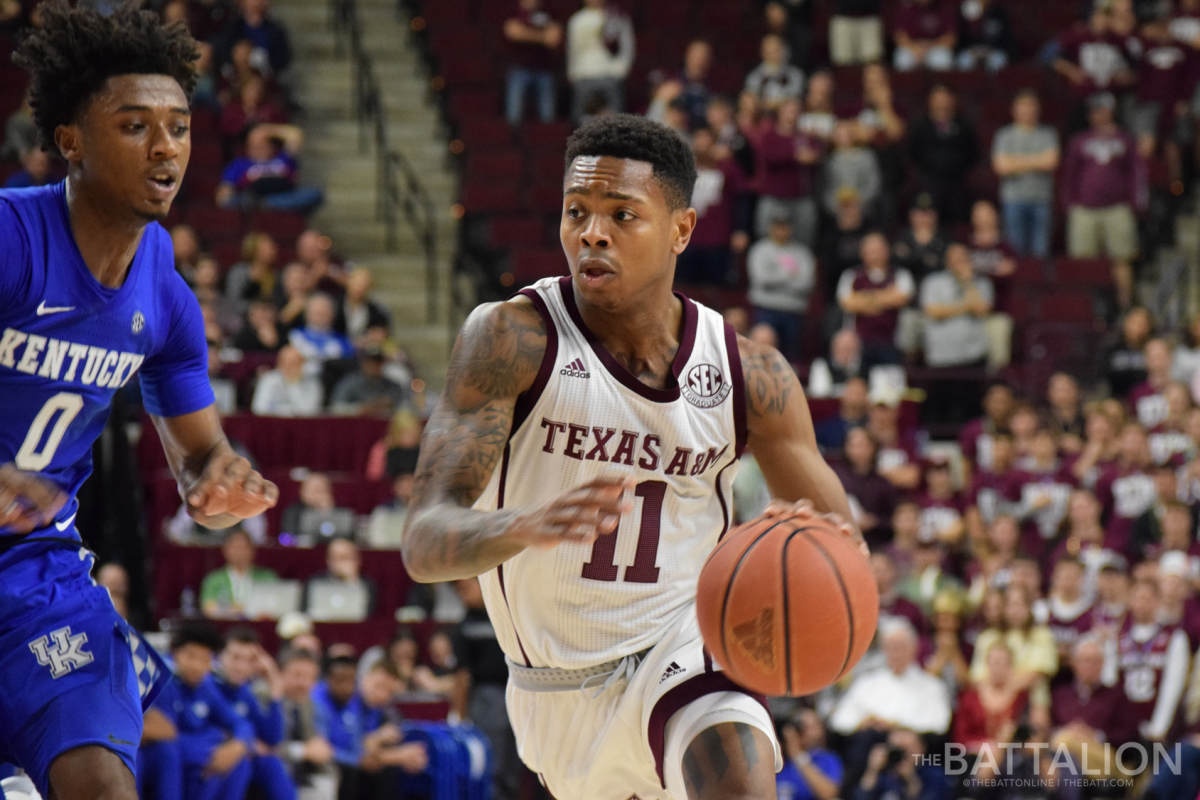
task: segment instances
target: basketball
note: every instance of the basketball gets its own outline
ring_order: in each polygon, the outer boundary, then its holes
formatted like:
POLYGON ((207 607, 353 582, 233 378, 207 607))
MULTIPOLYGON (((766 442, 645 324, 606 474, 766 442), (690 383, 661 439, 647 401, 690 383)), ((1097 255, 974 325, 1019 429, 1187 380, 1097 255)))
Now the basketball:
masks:
POLYGON ((854 542, 839 533, 835 525, 820 517, 784 519, 761 517, 735 528, 712 552, 702 570, 698 584, 697 612, 704 641, 714 658, 736 682, 754 691, 771 696, 802 696, 816 692, 844 676, 862 658, 877 628, 879 597, 872 570, 854 542))

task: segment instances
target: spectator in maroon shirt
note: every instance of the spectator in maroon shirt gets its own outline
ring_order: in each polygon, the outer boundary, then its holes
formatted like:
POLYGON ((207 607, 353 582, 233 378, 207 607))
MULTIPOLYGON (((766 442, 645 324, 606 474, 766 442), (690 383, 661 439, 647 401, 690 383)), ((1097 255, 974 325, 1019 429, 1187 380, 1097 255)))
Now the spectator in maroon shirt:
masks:
POLYGON ((517 126, 523 121, 525 99, 531 87, 536 93, 538 114, 542 122, 551 122, 555 116, 555 82, 556 52, 562 43, 563 29, 547 12, 541 9, 541 0, 520 0, 515 15, 505 21, 503 31, 508 47, 510 65, 507 79, 506 96, 506 118, 510 125, 517 126))
POLYGON ((1131 85, 1135 78, 1128 65, 1124 40, 1113 29, 1112 0, 1097 0, 1088 21, 1080 23, 1058 37, 1059 54, 1052 67, 1069 81, 1078 99, 1082 100, 1096 92, 1131 85))
POLYGON ((877 551, 870 556, 870 562, 875 578, 880 600, 879 623, 881 627, 886 624, 885 620, 890 617, 903 617, 910 623, 923 642, 927 632, 927 620, 920 607, 911 601, 899 595, 897 591, 897 576, 896 567, 891 558, 885 553, 877 551))
POLYGON ((883 54, 883 37, 882 0, 833 0, 829 31, 829 46, 831 63, 840 66, 868 64, 879 60, 883 54))
POLYGON ((1105 660, 1103 640, 1095 635, 1085 635, 1077 640, 1071 651, 1072 680, 1057 687, 1052 693, 1050 710, 1052 723, 1054 727, 1053 738, 1067 743, 1078 760, 1082 749, 1077 746, 1086 742, 1097 755, 1103 752, 1103 743, 1120 744, 1117 739, 1121 693, 1118 688, 1105 686, 1101 678, 1105 660))
POLYGON ((1137 139, 1140 154, 1146 159, 1153 157, 1160 139, 1172 181, 1180 177, 1180 150, 1173 134, 1178 122, 1187 118, 1190 96, 1196 80, 1196 65, 1194 53, 1190 47, 1175 40, 1166 20, 1151 22, 1145 26, 1141 35, 1135 39, 1137 50, 1135 63, 1137 72, 1136 103, 1128 127, 1137 139))
POLYGON ((1059 458, 1057 440, 1052 430, 1040 425, 1032 439, 1029 456, 1024 460, 1020 476, 1020 503, 1015 513, 1023 522, 1022 539, 1024 552, 1039 558, 1056 537, 1065 518, 1070 497, 1078 483, 1066 464, 1059 458))
POLYGON ((1118 304, 1124 309, 1132 303, 1133 276, 1130 264, 1138 250, 1136 214, 1143 212, 1148 205, 1146 165, 1132 136, 1117 127, 1114 120, 1116 101, 1111 93, 1099 93, 1088 100, 1090 129, 1076 135, 1069 144, 1060 178, 1060 199, 1068 214, 1067 245, 1069 254, 1074 258, 1095 258, 1103 256, 1113 259, 1118 304))
POLYGON ((892 23, 892 30, 895 46, 893 61, 894 68, 899 71, 910 71, 920 68, 943 71, 954 69, 954 52, 958 37, 958 22, 956 10, 953 4, 947 0, 908 0, 896 10, 892 23))
POLYGON ((1139 425, 1131 421, 1125 425, 1120 434, 1117 463, 1102 474, 1095 486, 1095 491, 1105 510, 1107 522, 1106 545, 1125 555, 1131 545, 1133 522, 1153 505, 1158 495, 1154 480, 1150 473, 1151 463, 1145 430, 1139 425))
POLYGON ((761 132, 756 148, 760 166, 760 196, 757 208, 755 227, 759 237, 768 235, 771 220, 781 213, 791 216, 794 239, 811 248, 816 241, 818 218, 818 206, 813 196, 817 166, 821 160, 822 144, 820 139, 797 131, 801 107, 799 99, 782 102, 777 112, 776 124, 761 132))
POLYGON ((847 432, 844 450, 844 461, 836 465, 834 469, 851 499, 851 506, 855 514, 855 522, 868 540, 879 540, 884 537, 896 502, 897 490, 876 470, 877 444, 864 428, 858 427, 847 432))
POLYGON ((921 507, 909 498, 895 505, 891 519, 892 541, 883 549, 893 561, 900 580, 906 578, 911 572, 917 549, 920 547, 921 507))
POLYGON ((984 416, 968 423, 962 427, 959 436, 959 444, 964 457, 970 467, 985 470, 992 469, 992 436, 1008 429, 1010 419, 1016 407, 1016 400, 1012 387, 1002 381, 993 384, 987 389, 982 402, 984 416))
POLYGON ((990 277, 993 281, 1009 279, 1015 272, 1017 265, 1015 251, 1004 239, 996 206, 988 200, 979 200, 972 206, 970 219, 971 229, 968 240, 975 272, 990 277))
POLYGON ((929 93, 927 113, 916 121, 911 128, 909 142, 909 155, 917 171, 919 187, 933 195, 942 219, 951 223, 964 222, 971 203, 964 179, 979 158, 980 150, 978 137, 973 126, 959 110, 957 96, 946 85, 935 85, 929 93))
POLYGON ((838 283, 837 294, 839 305, 845 313, 853 315, 855 327, 863 344, 864 369, 879 365, 902 364, 902 358, 894 343, 900 310, 910 303, 916 291, 910 272, 891 264, 887 239, 880 233, 872 233, 863 238, 860 250, 861 265, 853 271, 843 273, 838 283))
POLYGON ((256 70, 253 75, 242 84, 236 99, 227 104, 223 107, 219 124, 219 131, 226 157, 230 158, 241 143, 250 129, 259 123, 286 123, 288 119, 286 113, 274 102, 268 98, 266 81, 256 70))
POLYGON ((925 491, 916 498, 922 509, 921 520, 921 534, 924 539, 936 539, 954 547, 963 539, 965 532, 964 512, 966 505, 963 497, 954 487, 949 461, 944 458, 933 458, 925 472, 925 491))
POLYGON ((1132 388, 1127 397, 1127 401, 1138 422, 1148 430, 1154 428, 1166 420, 1169 411, 1164 392, 1172 383, 1171 373, 1173 352, 1170 343, 1162 338, 1156 337, 1147 341, 1143 349, 1146 367, 1146 380, 1132 388))
MULTIPOLYGON (((1162 624, 1176 626, 1184 631, 1189 640, 1189 652, 1194 652, 1200 645, 1200 603, 1191 584, 1195 574, 1194 565, 1198 559, 1183 549, 1165 551, 1159 560, 1160 606, 1158 617, 1162 624)), ((1187 509, 1174 508, 1181 520, 1185 515, 1191 519, 1187 509)), ((1182 527, 1185 536, 1189 532, 1188 527, 1182 527)))
POLYGON ((964 690, 960 695, 950 739, 964 745, 969 754, 975 754, 986 747, 993 755, 1002 751, 997 749, 999 744, 1012 742, 1017 723, 1029 710, 1029 692, 1023 682, 1017 680, 1014 668, 1012 650, 1002 641, 995 641, 985 655, 986 670, 984 679, 964 690))
POLYGON ((961 70, 972 70, 984 65, 992 73, 1005 67, 1014 48, 1012 25, 1007 8, 996 0, 970 0, 961 4, 960 12, 957 66, 961 70))
POLYGON ((898 391, 881 391, 874 392, 870 397, 870 409, 866 427, 878 445, 877 468, 880 474, 901 491, 914 491, 921 483, 921 473, 917 432, 911 427, 900 427, 900 411, 901 397, 898 391))
POLYGON ((862 426, 867 421, 868 407, 868 392, 866 379, 855 377, 847 380, 839 404, 838 416, 817 422, 814 426, 817 442, 825 450, 841 450, 844 446, 847 434, 853 428, 862 426))
POLYGON ((748 246, 749 206, 747 178, 734 158, 728 156, 728 149, 718 148, 713 131, 703 127, 692 135, 692 146, 697 168, 697 178, 692 198, 692 206, 697 211, 697 222, 687 249, 677 257, 677 278, 681 283, 699 285, 722 285, 727 283, 732 265, 731 253, 743 253, 748 246))
POLYGON ((1046 396, 1047 402, 1046 417, 1048 426, 1058 434, 1060 447, 1064 453, 1073 455, 1079 453, 1083 446, 1084 424, 1085 420, 1080 402, 1080 392, 1078 383, 1073 376, 1065 372, 1056 372, 1049 379, 1046 396))
POLYGON ((1071 557, 1064 557, 1056 563, 1052 572, 1050 588, 1047 598, 1035 604, 1035 616, 1039 622, 1049 627, 1058 645, 1061 664, 1065 664, 1077 641, 1091 629, 1092 623, 1091 607, 1093 599, 1084 592, 1085 568, 1079 560, 1071 557))
POLYGON ((1012 513, 1020 500, 1021 473, 1014 468, 1014 450, 1012 436, 1006 432, 1002 431, 991 435, 991 468, 975 470, 966 494, 967 508, 965 519, 969 535, 973 541, 982 538, 987 527, 1000 515, 1012 513))

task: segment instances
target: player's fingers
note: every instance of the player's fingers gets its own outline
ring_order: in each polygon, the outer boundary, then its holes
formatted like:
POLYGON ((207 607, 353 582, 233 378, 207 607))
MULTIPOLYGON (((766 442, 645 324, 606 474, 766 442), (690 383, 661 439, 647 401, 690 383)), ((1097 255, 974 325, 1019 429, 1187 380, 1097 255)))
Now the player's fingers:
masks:
POLYGON ((25 502, 38 510, 47 521, 52 518, 66 503, 66 495, 56 486, 32 474, 18 471, 16 476, 15 487, 18 494, 25 502))

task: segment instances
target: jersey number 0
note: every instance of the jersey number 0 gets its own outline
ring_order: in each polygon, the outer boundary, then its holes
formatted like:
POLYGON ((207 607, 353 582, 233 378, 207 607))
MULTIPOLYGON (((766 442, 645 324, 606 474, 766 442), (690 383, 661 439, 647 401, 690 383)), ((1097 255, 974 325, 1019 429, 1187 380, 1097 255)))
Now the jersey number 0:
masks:
POLYGON ((24 441, 15 458, 15 465, 20 470, 34 472, 43 470, 51 463, 68 427, 83 407, 83 397, 77 393, 61 392, 49 398, 32 422, 24 441), (47 427, 56 414, 59 414, 43 446, 42 441, 47 427))
MULTIPOLYGON (((634 563, 625 568, 624 581, 639 583, 657 583, 660 568, 655 567, 661 531, 661 512, 668 485, 664 481, 650 480, 637 484, 634 495, 642 498, 643 502, 638 539, 634 563)), ((616 546, 618 533, 598 536, 594 542, 590 560, 583 565, 582 578, 610 582, 617 581, 618 568, 615 562, 616 546)))

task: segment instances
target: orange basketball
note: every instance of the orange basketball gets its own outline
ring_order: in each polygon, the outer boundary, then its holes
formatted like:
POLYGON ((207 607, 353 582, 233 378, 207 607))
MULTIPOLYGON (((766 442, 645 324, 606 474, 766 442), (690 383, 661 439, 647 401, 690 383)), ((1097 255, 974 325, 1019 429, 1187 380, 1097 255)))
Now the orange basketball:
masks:
POLYGON ((879 613, 879 598, 872 570, 855 543, 839 533, 834 525, 820 517, 784 520, 761 517, 737 527, 722 540, 708 558, 699 578, 697 608, 700 628, 708 650, 733 680, 753 691, 772 696, 802 696, 816 692, 844 676, 864 655, 875 632, 879 613))

